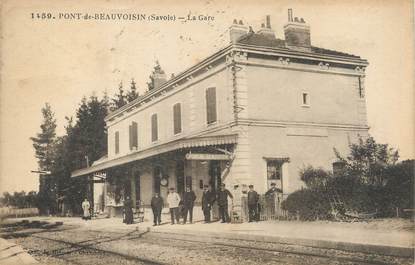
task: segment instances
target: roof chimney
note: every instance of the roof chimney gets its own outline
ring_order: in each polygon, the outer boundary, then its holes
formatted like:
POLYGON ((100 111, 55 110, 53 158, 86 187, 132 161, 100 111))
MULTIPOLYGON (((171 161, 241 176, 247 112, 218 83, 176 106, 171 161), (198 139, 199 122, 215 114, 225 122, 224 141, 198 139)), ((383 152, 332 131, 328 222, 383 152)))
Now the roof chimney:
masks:
POLYGON ((256 33, 261 34, 269 38, 274 39, 275 39, 275 34, 273 30, 271 28, 270 16, 268 14, 266 17, 266 24, 262 23, 261 25, 261 29, 256 33))
POLYGON ((158 61, 156 61, 156 65, 150 77, 150 83, 148 83, 149 90, 156 89, 160 87, 161 85, 167 81, 165 72, 162 69, 158 61))
POLYGON ((285 42, 287 47, 291 49, 303 51, 310 51, 311 49, 310 29, 309 25, 305 22, 303 18, 295 17, 293 20, 293 14, 292 9, 288 9, 288 21, 284 28, 285 42))
POLYGON ((248 32, 248 27, 244 25, 243 24, 242 20, 239 20, 239 24, 238 22, 235 18, 233 22, 233 23, 229 29, 230 35, 230 39, 231 43, 236 43, 240 37, 247 34, 248 32))

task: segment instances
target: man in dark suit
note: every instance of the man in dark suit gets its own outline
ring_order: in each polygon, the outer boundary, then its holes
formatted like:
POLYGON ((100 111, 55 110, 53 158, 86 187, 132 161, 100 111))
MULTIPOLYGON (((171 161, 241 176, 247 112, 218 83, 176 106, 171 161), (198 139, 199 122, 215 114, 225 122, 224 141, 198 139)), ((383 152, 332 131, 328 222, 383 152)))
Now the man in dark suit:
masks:
POLYGON ((186 190, 183 195, 183 199, 184 215, 184 223, 182 224, 186 224, 188 213, 189 215, 189 219, 190 223, 192 223, 193 213, 194 202, 196 198, 195 192, 190 189, 190 186, 188 186, 187 185, 186 190))
POLYGON ((202 198, 202 208, 204 216, 204 219, 205 223, 210 223, 211 219, 211 207, 215 200, 215 195, 213 191, 211 191, 211 187, 208 185, 204 185, 204 188, 202 198))
POLYGON ((253 189, 254 187, 253 185, 249 185, 248 198, 248 202, 249 218, 249 222, 258 221, 258 204, 259 196, 257 192, 253 189))
POLYGON ((159 196, 159 193, 155 193, 152 199, 151 200, 151 205, 153 213, 154 219, 153 218, 154 225, 152 226, 160 225, 161 223, 161 214, 163 206, 163 201, 162 197, 159 196))
POLYGON ((272 182, 274 183, 271 183, 271 188, 264 194, 267 196, 274 196, 278 193, 282 193, 282 190, 276 187, 276 183, 272 182))
POLYGON ((220 189, 220 190, 217 194, 217 200, 219 208, 219 212, 222 220, 221 224, 222 223, 230 222, 230 219, 228 211, 228 198, 229 196, 232 200, 233 199, 233 195, 230 192, 230 191, 225 188, 225 184, 222 183, 220 189))

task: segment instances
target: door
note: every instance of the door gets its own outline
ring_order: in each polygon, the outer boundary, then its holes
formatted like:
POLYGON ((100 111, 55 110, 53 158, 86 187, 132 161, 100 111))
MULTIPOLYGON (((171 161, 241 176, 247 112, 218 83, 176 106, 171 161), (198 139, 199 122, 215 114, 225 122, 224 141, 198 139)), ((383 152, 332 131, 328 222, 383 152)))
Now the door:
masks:
MULTIPOLYGON (((211 160, 210 162, 209 160, 209 173, 210 179, 209 184, 212 188, 212 191, 217 192, 219 189, 222 182, 221 177, 221 172, 220 161, 215 160, 211 160)), ((215 220, 219 219, 219 210, 217 204, 218 203, 215 203, 212 208, 212 219, 215 220)))

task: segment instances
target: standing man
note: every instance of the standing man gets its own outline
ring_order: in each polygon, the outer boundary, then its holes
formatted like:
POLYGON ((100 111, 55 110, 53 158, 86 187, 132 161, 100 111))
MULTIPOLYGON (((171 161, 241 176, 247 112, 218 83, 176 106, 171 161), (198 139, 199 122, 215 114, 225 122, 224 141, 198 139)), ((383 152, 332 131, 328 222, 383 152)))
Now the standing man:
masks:
POLYGON ((161 224, 161 214, 163 206, 163 198, 158 195, 160 194, 156 192, 152 198, 151 201, 151 205, 153 213, 154 218, 153 219, 154 225, 152 226, 156 226, 161 224))
POLYGON ((271 213, 270 211, 271 216, 275 217, 276 213, 277 207, 279 204, 279 199, 278 194, 282 194, 282 190, 276 187, 276 183, 272 182, 274 183, 271 183, 271 187, 265 194, 265 195, 267 198, 267 202, 270 207, 269 206, 271 213))
POLYGON ((83 215, 82 219, 87 220, 90 218, 90 204, 87 198, 86 197, 82 203, 83 215))
POLYGON ((184 223, 182 224, 186 224, 187 220, 188 212, 189 214, 189 222, 192 223, 193 216, 193 212, 194 202, 196 198, 195 192, 191 190, 190 186, 186 186, 186 190, 183 195, 184 216, 184 223))
POLYGON ((271 188, 264 194, 267 196, 274 196, 278 194, 276 193, 282 193, 282 190, 276 187, 276 183, 272 182, 274 183, 271 183, 271 188))
POLYGON ((211 188, 212 187, 208 185, 204 185, 204 188, 202 198, 202 208, 204 216, 204 219, 205 223, 210 223, 211 219, 211 207, 215 200, 215 195, 212 191, 211 188))
POLYGON ((172 226, 175 222, 174 221, 176 220, 176 223, 179 223, 179 209, 180 197, 178 193, 176 191, 175 193, 175 188, 171 188, 169 189, 169 193, 167 196, 167 202, 169 206, 171 217, 171 224, 172 226))
POLYGON ((248 202, 249 218, 249 222, 258 221, 258 205, 259 197, 258 193, 254 190, 254 186, 253 185, 249 185, 248 198, 248 202))
POLYGON ((127 224, 132 224, 133 222, 133 216, 132 205, 132 201, 131 201, 129 196, 126 196, 126 199, 124 201, 124 216, 123 222, 127 224))
POLYGON ((217 199, 219 208, 219 212, 222 220, 221 223, 230 222, 230 220, 228 210, 228 198, 229 196, 232 200, 233 199, 233 195, 230 192, 230 191, 225 188, 225 184, 222 183, 220 189, 220 190, 217 195, 217 199))

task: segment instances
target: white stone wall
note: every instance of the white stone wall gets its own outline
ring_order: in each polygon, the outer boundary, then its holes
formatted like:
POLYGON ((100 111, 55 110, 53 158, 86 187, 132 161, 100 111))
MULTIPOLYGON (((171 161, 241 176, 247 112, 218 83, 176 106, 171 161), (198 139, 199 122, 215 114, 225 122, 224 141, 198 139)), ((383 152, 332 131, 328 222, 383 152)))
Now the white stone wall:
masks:
POLYGON ((223 64, 211 69, 206 73, 201 76, 193 78, 182 86, 180 86, 130 112, 126 112, 121 116, 112 121, 107 122, 108 130, 108 156, 110 159, 126 155, 130 153, 129 144, 129 126, 133 121, 138 123, 138 151, 182 137, 193 134, 217 127, 229 122, 233 119, 232 108, 232 99, 230 96, 227 75, 223 64), (205 90, 210 87, 216 87, 217 122, 207 126, 206 117, 206 111, 205 90), (182 133, 174 136, 173 127, 173 105, 177 103, 181 103, 182 126, 182 133), (158 126, 158 141, 154 142, 151 141, 151 115, 157 112, 158 126), (115 155, 115 133, 117 130, 120 135, 120 152, 115 155))
POLYGON ((291 162, 283 164, 283 185, 284 193, 290 193, 301 188, 305 184, 300 180, 299 171, 306 166, 321 167, 328 170, 332 170, 332 164, 336 159, 333 148, 336 148, 342 155, 347 155, 349 151, 349 144, 357 141, 359 135, 363 137, 367 137, 367 130, 335 129, 331 128, 289 127, 251 126, 249 131, 250 151, 250 164, 249 171, 251 176, 251 184, 255 185, 258 191, 262 193, 268 189, 267 182, 266 161, 264 157, 284 158, 288 157, 291 162), (298 133, 292 134, 293 130, 298 133))

